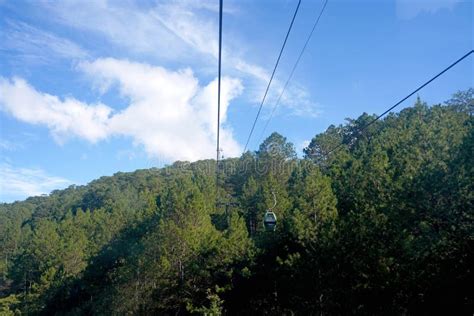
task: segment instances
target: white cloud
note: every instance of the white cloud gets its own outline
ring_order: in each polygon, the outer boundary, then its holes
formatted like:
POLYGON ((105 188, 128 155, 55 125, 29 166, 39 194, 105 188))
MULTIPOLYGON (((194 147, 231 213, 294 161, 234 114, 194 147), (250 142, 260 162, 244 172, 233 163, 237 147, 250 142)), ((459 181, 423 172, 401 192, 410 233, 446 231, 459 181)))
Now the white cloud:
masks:
POLYGON ((256 65, 250 64, 242 60, 238 59, 237 59, 234 64, 236 69, 240 71, 251 75, 256 78, 267 82, 270 78, 270 74, 264 69, 256 65))
POLYGON ((172 59, 183 57, 191 54, 188 48, 180 41, 174 33, 165 27, 159 19, 161 13, 154 9, 146 8, 139 8, 128 2, 122 1, 109 2, 107 1, 90 1, 85 5, 83 1, 61 1, 56 3, 48 2, 41 2, 42 8, 48 12, 54 20, 64 25, 70 26, 83 31, 88 31, 96 35, 100 35, 111 43, 134 53, 142 53, 163 58, 172 59))
POLYGON ((184 42, 199 52, 210 55, 216 60, 218 56, 218 40, 216 31, 218 28, 215 22, 209 19, 202 18, 198 15, 194 13, 191 6, 174 3, 172 4, 168 4, 158 5, 153 12, 153 16, 165 26, 170 31, 184 42))
POLYGON ((52 190, 65 187, 72 183, 69 180, 62 178, 49 175, 41 169, 31 168, 17 168, 5 163, 0 163, 0 198, 4 201, 6 200, 21 199, 31 196, 36 196, 50 193, 52 190))
POLYGON ((23 148, 24 147, 20 144, 15 143, 6 139, 0 139, 0 149, 3 151, 15 151, 15 150, 23 148))
POLYGON ((0 152, 4 151, 4 152, 8 151, 12 152, 13 151, 19 151, 24 149, 28 147, 33 141, 37 140, 37 135, 25 132, 17 133, 13 135, 7 136, 5 132, 0 129, 0 152))
MULTIPOLYGON (((203 70, 214 75, 218 49, 217 1, 196 1, 190 0, 158 1, 152 5, 139 7, 126 1, 93 1, 84 6, 82 1, 70 0, 52 3, 48 2, 43 3, 44 8, 62 24, 103 36, 111 43, 134 53, 144 54, 156 58, 193 66, 194 70, 203 70)), ((227 75, 236 76, 246 81, 246 99, 257 106, 261 100, 270 76, 266 69, 247 60, 243 54, 252 51, 233 29, 226 28, 223 44, 223 66, 227 75)), ((319 113, 309 93, 304 87, 294 82, 288 87, 280 106, 292 115, 305 116, 315 116, 319 113)), ((280 75, 286 79, 286 74, 278 74, 274 79, 264 108, 272 107, 282 86, 279 81, 280 75)), ((228 14, 232 14, 238 10, 232 4, 224 6, 228 14)))
MULTIPOLYGON (((121 95, 129 99, 131 103, 127 108, 113 116, 109 121, 109 125, 111 133, 132 137, 135 143, 142 145, 149 154, 167 160, 179 159, 184 160, 194 160, 213 156, 216 136, 217 98, 217 87, 216 80, 203 87, 199 86, 198 80, 194 76, 191 70, 187 69, 175 72, 159 67, 108 58, 82 63, 79 67, 97 81, 99 85, 108 85, 117 84, 121 95)), ((222 84, 221 99, 221 122, 225 124, 227 117, 227 109, 231 100, 241 93, 243 88, 239 80, 224 77, 222 84)), ((232 156, 240 154, 240 148, 233 138, 231 130, 222 127, 222 146, 228 155, 232 156)))
POLYGON ((49 94, 38 92, 25 81, 19 78, 14 78, 10 80, 0 77, 0 109, 8 113, 14 117, 27 123, 45 125, 49 128, 54 138, 59 142, 63 142, 67 136, 75 136, 86 139, 91 142, 95 142, 106 137, 108 132, 107 122, 112 110, 112 109, 102 104, 97 104, 89 105, 72 98, 67 98, 63 100, 55 96, 49 94))
MULTIPOLYGON (((89 1, 85 6, 83 1, 73 0, 68 0, 55 3, 45 2, 40 4, 59 22, 66 25, 100 34, 113 43, 134 52, 156 55, 173 59, 187 57, 191 54, 190 47, 202 54, 209 54, 217 59, 217 20, 218 4, 214 1, 192 1, 186 0, 164 1, 157 1, 152 5, 138 5, 128 1, 89 1)), ((225 13, 233 12, 234 8, 225 6, 225 13)))
MULTIPOLYGON (((296 83, 293 83, 290 89, 286 89, 281 101, 289 111, 289 115, 308 117, 318 117, 322 112, 320 104, 315 102, 311 101, 310 95, 306 88, 301 86, 296 83)), ((281 93, 281 87, 278 93, 281 93)))
POLYGON ((81 59, 89 57, 89 53, 74 42, 37 28, 26 23, 15 21, 7 21, 6 27, 0 34, 0 39, 2 43, 3 49, 13 50, 19 53, 20 57, 41 62, 47 62, 56 58, 81 59))
POLYGON ((396 0, 396 12, 398 17, 402 19, 411 19, 422 13, 428 13, 433 14, 443 9, 447 9, 451 10, 461 0, 396 0))
MULTIPOLYGON (((212 58, 212 63, 214 67, 218 54, 218 39, 216 30, 218 29, 217 20, 215 14, 209 17, 195 13, 196 5, 190 4, 194 1, 181 0, 170 3, 157 5, 153 10, 153 14, 162 24, 167 29, 193 49, 212 58)), ((230 41, 224 41, 223 58, 225 64, 232 73, 241 76, 243 75, 249 82, 247 91, 249 100, 257 105, 262 99, 267 84, 271 74, 265 69, 260 66, 247 61, 241 56, 240 47, 245 45, 239 41, 237 35, 230 41)), ((309 94, 302 85, 292 84, 286 91, 281 101, 281 105, 291 112, 292 115, 309 116, 315 116, 319 113, 314 105, 310 100, 309 94)), ((266 107, 272 107, 278 96, 283 86, 276 76, 273 81, 267 97, 266 107)), ((206 7, 213 8, 210 3, 206 7)))
MULTIPOLYGON (((217 105, 217 83, 215 79, 205 86, 201 86, 191 70, 169 71, 164 68, 122 60, 107 58, 89 62, 82 62, 78 67, 92 78, 104 91, 116 86, 123 97, 130 101, 128 107, 119 112, 113 113, 111 108, 103 104, 87 104, 72 98, 63 99, 37 91, 22 79, 7 80, 0 77, 0 109, 25 122, 47 126, 57 141, 63 141, 72 135, 92 142, 96 142, 115 135, 131 137, 135 145, 141 145, 150 156, 165 160, 194 160, 213 157, 215 152, 217 105)), ((230 128, 226 126, 227 112, 230 101, 241 93, 243 89, 240 80, 224 77, 222 83, 221 99, 222 147, 225 151, 226 156, 235 156, 240 154, 241 147, 234 139, 230 128)))

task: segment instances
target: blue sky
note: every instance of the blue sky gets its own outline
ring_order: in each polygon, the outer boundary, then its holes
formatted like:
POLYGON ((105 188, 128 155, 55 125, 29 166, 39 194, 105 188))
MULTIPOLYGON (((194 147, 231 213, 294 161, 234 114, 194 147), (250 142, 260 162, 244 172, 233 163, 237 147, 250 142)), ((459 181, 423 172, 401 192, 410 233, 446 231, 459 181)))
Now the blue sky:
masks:
MULTIPOLYGON (((45 193, 74 184, 85 184, 96 178, 118 172, 165 165, 176 160, 195 160, 215 156, 217 40, 218 1, 177 0, 173 1, 20 1, 0 0, 0 201, 11 201, 45 193)), ((471 1, 441 0, 329 1, 325 13, 264 136, 276 131, 288 137, 300 152, 306 142, 329 125, 342 123, 346 117, 356 117, 363 112, 380 113, 423 82, 473 48, 473 5, 471 1)), ((293 0, 224 0, 222 146, 224 157, 238 156, 242 150, 297 1, 293 0)), ((302 4, 250 145, 252 151, 259 146, 263 126, 307 36, 323 4, 323 0, 302 0, 302 4)), ((473 61, 471 57, 419 93, 429 104, 445 102, 453 92, 473 87, 473 61)), ((413 104, 413 99, 403 104, 399 109, 413 104)))

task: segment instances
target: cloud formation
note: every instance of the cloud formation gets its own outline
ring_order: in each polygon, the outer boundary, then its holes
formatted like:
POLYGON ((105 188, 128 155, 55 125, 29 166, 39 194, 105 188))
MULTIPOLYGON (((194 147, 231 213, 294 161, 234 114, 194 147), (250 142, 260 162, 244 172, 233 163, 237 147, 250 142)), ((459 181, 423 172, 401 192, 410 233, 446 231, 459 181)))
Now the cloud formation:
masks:
POLYGON ((31 124, 44 125, 48 127, 56 141, 62 143, 67 136, 77 136, 91 142, 95 142, 104 138, 108 135, 107 128, 107 121, 111 113, 112 109, 105 105, 101 104, 95 104, 89 105, 72 98, 67 98, 63 100, 55 96, 45 93, 39 92, 32 87, 24 80, 20 78, 7 79, 0 77, 0 109, 8 113, 17 119, 31 124))
MULTIPOLYGON (((11 79, 0 78, 0 109, 27 123, 43 125, 48 127, 57 142, 63 142, 69 137, 77 137, 93 143, 114 136, 130 137, 136 145, 142 146, 149 155, 166 161, 181 160, 194 160, 213 157, 215 152, 217 105, 217 81, 213 80, 205 86, 200 86, 198 81, 190 69, 170 71, 162 67, 156 67, 145 64, 110 58, 94 60, 93 62, 80 62, 79 69, 87 74, 103 92, 116 88, 122 97, 129 101, 127 108, 115 113, 110 106, 102 104, 88 104, 72 98, 63 99, 46 93, 39 92, 22 79, 17 78, 11 79)), ((230 128, 226 127, 227 111, 230 101, 242 93, 243 88, 240 80, 224 77, 222 83, 221 101, 222 143, 226 156, 235 156, 240 154, 241 147, 234 139, 230 128)))
MULTIPOLYGON (((113 85, 117 86, 122 96, 130 100, 129 106, 121 112, 115 114, 109 121, 109 128, 111 133, 132 137, 135 143, 143 145, 146 151, 156 157, 167 159, 193 160, 213 157, 217 122, 217 81, 214 80, 205 86, 200 86, 197 79, 189 68, 174 72, 161 67, 153 67, 149 65, 108 58, 94 61, 81 63, 80 68, 85 72, 103 88, 110 89, 113 85)), ((227 118, 227 111, 230 101, 241 93, 243 88, 239 80, 224 77, 222 82, 221 101, 221 122, 225 125, 227 118)), ((222 146, 228 156, 234 156, 240 154, 240 147, 232 136, 232 131, 228 128, 222 127, 222 146)))
POLYGON ((433 14, 443 9, 447 9, 451 10, 461 0, 396 0, 396 12, 398 17, 402 19, 411 19, 422 13, 428 13, 433 14))
POLYGON ((6 30, 0 33, 0 40, 4 50, 8 50, 15 51, 18 55, 15 56, 31 61, 45 63, 53 61, 57 58, 76 59, 83 59, 88 57, 89 53, 74 42, 51 33, 37 28, 29 24, 23 22, 7 20, 5 24, 6 30))
POLYGON ((49 175, 43 170, 35 168, 17 168, 5 163, 0 163, 0 178, 2 179, 0 182, 0 198, 3 202, 4 200, 22 199, 27 196, 36 196, 50 193, 52 190, 65 187, 72 183, 69 180, 59 177, 49 175))
MULTIPOLYGON (((81 1, 70 0, 54 3, 45 2, 41 4, 58 23, 100 36, 110 43, 133 53, 159 59, 160 62, 170 61, 191 66, 193 70, 208 74, 215 73, 218 51, 217 17, 218 7, 215 1, 196 1, 190 0, 158 1, 149 6, 138 6, 132 3, 120 1, 116 2, 99 1, 91 2, 85 7, 81 1)), ((226 28, 227 38, 232 38, 232 41, 224 40, 223 47, 223 66, 228 75, 240 78, 246 83, 246 99, 257 107, 261 100, 270 76, 269 70, 254 63, 244 56, 252 48, 246 47, 246 42, 240 39, 238 34, 226 28)), ((291 115, 316 117, 319 113, 318 105, 311 101, 311 96, 305 87, 293 81, 281 101, 281 108, 291 115)), ((280 75, 285 79, 287 74, 277 74, 272 84, 265 106, 271 109, 283 86, 280 80, 280 75)), ((227 14, 233 15, 236 10, 231 3, 225 6, 227 14)))

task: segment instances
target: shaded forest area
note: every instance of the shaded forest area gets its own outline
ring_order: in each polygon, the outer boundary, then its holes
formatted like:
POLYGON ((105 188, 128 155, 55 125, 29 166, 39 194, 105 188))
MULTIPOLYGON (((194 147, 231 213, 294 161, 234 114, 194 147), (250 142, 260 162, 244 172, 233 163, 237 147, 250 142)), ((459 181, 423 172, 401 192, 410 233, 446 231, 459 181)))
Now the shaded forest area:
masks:
POLYGON ((312 139, 303 159, 297 158, 293 145, 276 132, 267 138, 256 152, 247 152, 239 158, 225 159, 220 166, 220 180, 216 189, 215 161, 179 162, 161 169, 154 168, 100 178, 84 186, 75 186, 53 192, 48 196, 28 198, 24 201, 0 205, 0 315, 177 315, 192 314, 215 315, 392 315, 473 314, 474 180, 473 88, 456 94, 444 104, 429 106, 419 99, 414 105, 373 124, 362 133, 357 132, 375 116, 364 114, 339 126, 332 126, 312 139), (275 233, 264 231, 262 221, 265 210, 273 205, 272 191, 276 194, 278 223, 275 233), (342 141, 343 146, 329 155, 325 154, 342 141), (216 206, 216 193, 221 203, 216 206))

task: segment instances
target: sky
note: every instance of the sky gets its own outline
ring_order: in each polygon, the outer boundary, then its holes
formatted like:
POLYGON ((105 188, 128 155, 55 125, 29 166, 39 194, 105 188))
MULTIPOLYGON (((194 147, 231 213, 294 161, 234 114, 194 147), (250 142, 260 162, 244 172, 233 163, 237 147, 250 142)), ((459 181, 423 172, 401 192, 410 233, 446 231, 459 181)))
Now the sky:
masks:
MULTIPOLYGON (((9 202, 43 194, 75 184, 82 185, 102 176, 152 167, 162 167, 177 160, 195 161, 215 156, 217 107, 218 1, 171 0, 165 1, 92 0, 88 1, 26 1, 0 0, 0 201, 9 202)), ((260 117, 249 145, 249 150, 256 150, 263 139, 276 130, 293 142, 299 154, 310 139, 332 124, 340 124, 363 113, 381 113, 428 79, 473 48, 473 1, 445 0, 329 0, 326 9, 266 131, 262 134, 263 127, 325 0, 303 0, 260 117)), ((221 146, 223 157, 235 157, 241 154, 298 0, 224 0, 221 119, 221 146)), ((429 104, 443 103, 456 91, 473 87, 473 55, 418 93, 429 104)), ((413 105, 414 96, 395 110, 413 105)))

